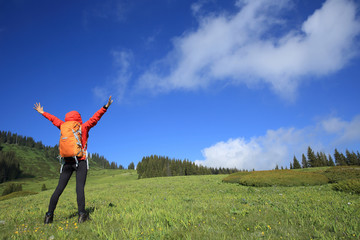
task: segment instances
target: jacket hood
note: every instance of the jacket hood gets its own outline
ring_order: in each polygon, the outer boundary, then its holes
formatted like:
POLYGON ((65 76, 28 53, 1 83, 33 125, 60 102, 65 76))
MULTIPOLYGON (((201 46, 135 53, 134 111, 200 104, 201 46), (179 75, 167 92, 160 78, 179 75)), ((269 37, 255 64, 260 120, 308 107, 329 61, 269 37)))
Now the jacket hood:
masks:
POLYGON ((70 121, 76 121, 80 123, 81 124, 83 124, 82 121, 81 115, 76 111, 70 111, 72 112, 68 112, 65 116, 65 122, 70 121))

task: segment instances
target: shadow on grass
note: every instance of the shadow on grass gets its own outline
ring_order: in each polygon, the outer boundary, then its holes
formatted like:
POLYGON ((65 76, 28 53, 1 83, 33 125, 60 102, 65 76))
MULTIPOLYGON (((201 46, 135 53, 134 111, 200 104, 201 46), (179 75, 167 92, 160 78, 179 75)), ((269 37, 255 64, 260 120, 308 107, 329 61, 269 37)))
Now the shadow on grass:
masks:
MULTIPOLYGON (((90 214, 94 212, 95 208, 96 207, 89 207, 85 209, 88 214, 90 214)), ((71 214, 68 218, 70 219, 76 217, 80 216, 78 214, 78 212, 75 212, 71 214)))
POLYGON ((29 173, 22 173, 20 176, 20 178, 35 178, 35 175, 33 175, 29 173))

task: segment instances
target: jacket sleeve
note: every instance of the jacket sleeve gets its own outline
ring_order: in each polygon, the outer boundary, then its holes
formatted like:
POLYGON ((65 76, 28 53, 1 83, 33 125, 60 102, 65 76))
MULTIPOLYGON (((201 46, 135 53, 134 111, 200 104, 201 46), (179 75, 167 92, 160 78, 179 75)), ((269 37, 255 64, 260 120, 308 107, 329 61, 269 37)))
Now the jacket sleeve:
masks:
POLYGON ((61 120, 55 116, 52 115, 46 112, 45 111, 42 115, 53 123, 53 125, 54 125, 60 129, 60 126, 65 122, 61 120))
POLYGON ((90 129, 96 125, 97 123, 101 118, 107 110, 107 109, 103 107, 97 111, 90 119, 83 124, 84 127, 88 129, 90 129))

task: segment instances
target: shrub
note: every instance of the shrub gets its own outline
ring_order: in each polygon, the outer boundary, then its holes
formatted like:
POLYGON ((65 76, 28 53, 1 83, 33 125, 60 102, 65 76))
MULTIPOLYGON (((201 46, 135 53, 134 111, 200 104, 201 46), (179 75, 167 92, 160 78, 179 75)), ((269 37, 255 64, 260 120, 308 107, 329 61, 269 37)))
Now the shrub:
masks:
POLYGON ((236 172, 238 173, 234 173, 228 176, 222 180, 223 182, 232 183, 240 183, 239 180, 241 178, 249 174, 251 174, 251 172, 236 172))
POLYGON ((18 184, 12 183, 8 185, 7 185, 2 194, 2 196, 4 196, 13 192, 17 192, 22 191, 22 184, 18 184))
POLYGON ((353 179, 360 179, 360 166, 336 166, 338 167, 333 167, 326 170, 323 174, 328 178, 330 183, 336 183, 344 180, 353 179))
POLYGON ((351 193, 360 194, 360 179, 347 179, 349 180, 344 180, 337 183, 333 184, 332 189, 338 191, 348 192, 351 193))
POLYGON ((26 196, 38 194, 36 192, 26 191, 21 191, 19 192, 15 192, 8 194, 4 196, 0 196, 0 201, 6 200, 14 198, 26 196))
POLYGON ((328 183, 328 178, 324 175, 314 172, 303 172, 291 170, 278 170, 274 171, 258 171, 250 172, 246 174, 233 174, 229 176, 223 180, 225 182, 238 183, 242 185, 249 186, 263 187, 272 186, 291 186, 314 185, 319 185, 328 183))

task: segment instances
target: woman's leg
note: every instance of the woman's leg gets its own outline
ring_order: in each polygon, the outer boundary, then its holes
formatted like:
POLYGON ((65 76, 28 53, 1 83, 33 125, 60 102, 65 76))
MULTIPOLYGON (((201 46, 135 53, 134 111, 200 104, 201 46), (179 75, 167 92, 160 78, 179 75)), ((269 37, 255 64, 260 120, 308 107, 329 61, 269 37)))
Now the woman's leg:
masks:
POLYGON ((48 213, 53 213, 55 209, 58 202, 60 196, 64 190, 74 170, 71 164, 65 164, 63 167, 62 173, 60 175, 59 182, 50 200, 48 211, 48 213))
POLYGON ((84 189, 86 181, 87 173, 87 164, 85 160, 83 161, 79 161, 79 162, 76 174, 76 191, 77 195, 78 211, 80 213, 85 213, 85 196, 84 189))

